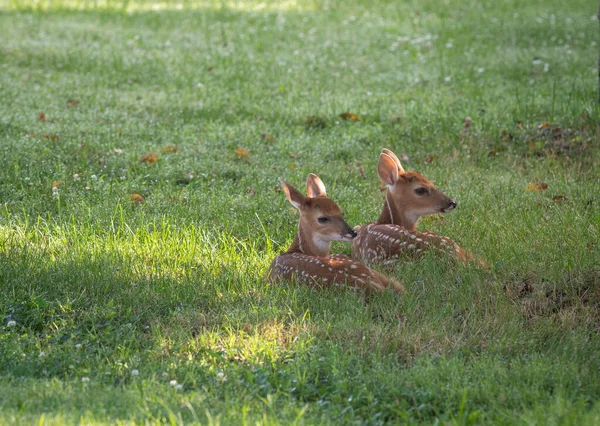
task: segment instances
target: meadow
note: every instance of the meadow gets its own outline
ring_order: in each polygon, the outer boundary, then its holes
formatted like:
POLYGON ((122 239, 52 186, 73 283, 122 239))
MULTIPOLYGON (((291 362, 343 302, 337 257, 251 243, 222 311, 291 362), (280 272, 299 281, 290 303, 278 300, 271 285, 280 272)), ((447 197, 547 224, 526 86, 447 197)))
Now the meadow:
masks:
MULTIPOLYGON (((600 179, 597 4, 582 0, 528 0, 284 1, 0 0, 0 424, 411 424, 600 425, 600 179), (405 262, 385 271, 405 284, 407 295, 382 294, 366 298, 344 289, 316 290, 294 283, 269 285, 264 277, 271 260, 291 244, 299 217, 277 185, 279 176, 301 189, 309 172, 318 174, 352 226, 376 220, 384 200, 375 167, 383 146, 402 156, 404 168, 421 172, 459 204, 454 212, 424 219, 418 227, 446 235, 486 260, 489 270, 458 264, 438 255, 405 262)), ((348 243, 335 243, 333 251, 349 254, 348 243)))

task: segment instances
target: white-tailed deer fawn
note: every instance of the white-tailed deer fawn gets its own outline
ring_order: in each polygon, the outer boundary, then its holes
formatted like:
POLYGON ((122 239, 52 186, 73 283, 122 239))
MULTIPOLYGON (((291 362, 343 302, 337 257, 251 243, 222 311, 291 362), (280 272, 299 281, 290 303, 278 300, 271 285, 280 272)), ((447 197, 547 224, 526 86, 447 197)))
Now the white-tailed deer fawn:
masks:
POLYGON ((295 279, 306 284, 332 287, 347 286, 353 289, 361 289, 367 292, 378 292, 389 288, 397 292, 403 292, 404 288, 399 282, 387 277, 344 255, 329 255, 331 241, 352 241, 356 236, 356 232, 346 222, 338 205, 327 197, 325 188, 321 180, 315 174, 309 174, 307 181, 307 198, 296 189, 284 181, 279 180, 288 200, 300 213, 297 233, 291 246, 287 251, 274 259, 268 272, 268 278, 270 282, 295 279))
MULTIPOLYGON (((378 174, 387 187, 385 201, 382 212, 377 222, 365 224, 358 229, 358 236, 352 242, 352 256, 367 264, 377 263, 392 264, 398 259, 417 256, 430 249, 445 251, 465 263, 473 257, 450 239, 427 231, 417 232, 416 228, 419 217, 431 214, 451 212, 458 204, 439 190, 427 179, 417 172, 405 171, 396 155, 388 149, 383 149, 380 155, 378 165, 378 174)), ((481 260, 480 266, 486 266, 481 260)))

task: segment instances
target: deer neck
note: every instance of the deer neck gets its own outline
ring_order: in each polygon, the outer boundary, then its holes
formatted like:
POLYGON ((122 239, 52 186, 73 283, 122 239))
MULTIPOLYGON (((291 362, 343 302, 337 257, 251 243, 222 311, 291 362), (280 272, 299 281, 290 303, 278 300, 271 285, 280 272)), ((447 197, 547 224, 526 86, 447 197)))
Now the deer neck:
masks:
POLYGON ((418 220, 418 216, 409 214, 402 205, 401 201, 395 202, 389 188, 386 190, 386 197, 382 212, 377 222, 379 224, 394 224, 405 228, 415 232, 418 220))
POLYGON ((299 222, 298 231, 292 244, 287 252, 290 253, 302 253, 310 256, 325 257, 329 255, 331 245, 331 241, 326 241, 319 238, 318 234, 308 231, 299 222))

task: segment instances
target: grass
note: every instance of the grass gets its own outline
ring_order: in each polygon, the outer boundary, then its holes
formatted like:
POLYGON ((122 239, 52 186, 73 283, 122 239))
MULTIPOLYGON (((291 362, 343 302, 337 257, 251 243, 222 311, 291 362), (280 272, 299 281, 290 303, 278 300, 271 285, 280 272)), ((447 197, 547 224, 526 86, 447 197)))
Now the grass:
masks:
MULTIPOLYGON (((140 423, 267 424, 600 424, 600 260, 598 242, 600 228, 596 12, 587 1, 518 1, 294 2, 102 2, 17 0, 0 2, 0 311, 0 424, 140 423), (279 176, 300 187, 309 172, 318 173, 352 225, 377 219, 382 203, 375 166, 382 146, 407 155, 404 167, 421 172, 460 204, 456 212, 422 222, 420 226, 450 237, 487 260, 491 271, 466 268, 432 256, 400 265, 390 272, 407 286, 407 296, 379 295, 367 300, 345 291, 315 291, 296 284, 269 286, 263 276, 273 257, 291 243, 298 217, 276 187, 279 176), (159 154, 157 163, 139 162, 148 151, 159 154), (344 111, 359 115, 357 123, 339 118, 344 111), (543 181, 547 190, 527 190, 543 181)), ((349 253, 349 246, 338 244, 334 251, 349 253)))

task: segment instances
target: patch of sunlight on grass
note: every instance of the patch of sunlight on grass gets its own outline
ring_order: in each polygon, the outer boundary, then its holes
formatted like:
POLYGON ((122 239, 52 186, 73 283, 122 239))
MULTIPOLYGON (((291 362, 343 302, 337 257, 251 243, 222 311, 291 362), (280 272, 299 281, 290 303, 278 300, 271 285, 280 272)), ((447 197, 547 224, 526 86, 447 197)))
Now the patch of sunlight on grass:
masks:
POLYGON ((92 10, 99 9, 132 12, 163 11, 205 9, 228 9, 236 11, 257 12, 292 11, 311 11, 316 9, 316 2, 309 0, 272 0, 268 1, 260 0, 237 0, 223 1, 189 0, 165 0, 161 1, 151 0, 143 0, 139 1, 133 0, 14 0, 10 1, 2 0, 0 4, 0 10, 20 10, 29 9, 49 11, 54 10, 92 10))

